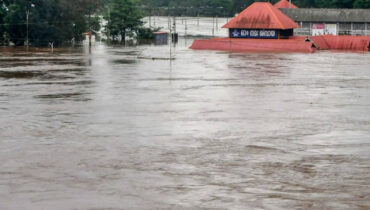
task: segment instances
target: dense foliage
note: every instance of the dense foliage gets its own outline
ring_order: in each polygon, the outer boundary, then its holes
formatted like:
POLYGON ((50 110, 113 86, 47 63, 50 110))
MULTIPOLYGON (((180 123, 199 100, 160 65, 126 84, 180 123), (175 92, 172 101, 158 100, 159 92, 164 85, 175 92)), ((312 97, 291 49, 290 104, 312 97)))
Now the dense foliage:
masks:
POLYGON ((3 42, 12 42, 16 45, 22 45, 26 42, 28 37, 31 45, 47 45, 52 42, 56 45, 62 44, 64 42, 74 40, 78 41, 83 39, 83 34, 86 30, 88 24, 86 15, 95 11, 88 2, 93 2, 99 0, 76 0, 72 1, 68 0, 2 0, 0 4, 0 22, 1 26, 0 31, 0 40, 3 42), (80 6, 82 5, 89 5, 87 6, 80 6), (29 19, 27 22, 27 15, 29 19), (27 36, 27 30, 29 35, 27 36))
POLYGON ((96 32, 100 30, 103 15, 107 23, 105 29, 110 39, 119 40, 124 40, 123 37, 136 35, 140 37, 150 35, 153 29, 144 30, 142 20, 144 13, 142 13, 139 0, 0 0, 0 44, 14 43, 16 45, 26 45, 28 40, 31 45, 38 46, 45 46, 51 43, 58 45, 81 41, 85 38, 85 33, 89 31, 96 32))
POLYGON ((138 2, 131 0, 113 0, 108 6, 108 13, 105 18, 108 22, 106 28, 109 37, 115 40, 121 40, 122 44, 125 41, 126 35, 133 36, 134 32, 135 34, 144 23, 140 20, 144 17, 138 6, 138 2))

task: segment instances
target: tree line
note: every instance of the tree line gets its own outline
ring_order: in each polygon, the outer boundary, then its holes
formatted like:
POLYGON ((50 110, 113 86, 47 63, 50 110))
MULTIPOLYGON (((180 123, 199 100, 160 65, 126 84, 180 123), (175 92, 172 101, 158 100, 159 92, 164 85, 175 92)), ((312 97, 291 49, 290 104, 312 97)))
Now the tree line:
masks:
POLYGON ((51 43, 55 46, 81 41, 85 39, 87 32, 94 33, 100 30, 103 17, 107 23, 105 30, 110 40, 120 40, 124 41, 125 37, 134 35, 143 37, 152 35, 152 29, 145 29, 141 20, 145 15, 140 8, 140 2, 136 0, 0 0, 0 44, 6 45, 10 43, 18 46, 23 45, 46 46, 51 43))
MULTIPOLYGON (((148 15, 152 14, 161 13, 163 16, 165 12, 171 15, 183 15, 192 16, 196 15, 205 16, 232 16, 245 8, 251 4, 258 1, 264 1, 269 2, 273 4, 280 0, 141 0, 142 4, 146 7, 146 12, 148 15)), ((299 7, 306 8, 370 8, 370 0, 292 0, 292 2, 299 7)))
POLYGON ((27 41, 35 45, 46 45, 50 42, 54 42, 56 44, 60 44, 67 40, 82 40, 83 34, 86 30, 88 22, 87 16, 93 14, 97 9, 97 0, 90 0, 88 5, 86 0, 76 0, 72 1, 68 0, 1 0, 0 17, 0 33, 2 42, 11 42, 17 45, 22 45, 27 41))

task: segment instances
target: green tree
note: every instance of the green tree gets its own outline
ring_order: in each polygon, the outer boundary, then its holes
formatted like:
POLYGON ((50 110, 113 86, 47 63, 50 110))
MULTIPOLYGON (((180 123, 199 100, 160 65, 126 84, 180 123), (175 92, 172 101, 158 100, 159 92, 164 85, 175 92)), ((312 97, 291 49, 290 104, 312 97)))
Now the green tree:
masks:
POLYGON ((108 34, 112 39, 116 40, 120 39, 122 44, 125 42, 126 35, 133 36, 134 32, 137 32, 138 30, 143 24, 142 20, 143 16, 138 6, 138 2, 134 0, 112 0, 111 5, 110 3, 109 11, 105 18, 108 22, 106 26, 106 31, 107 29, 108 34))
POLYGON ((49 42, 53 42, 55 45, 59 45, 66 41, 70 41, 73 37, 76 41, 83 39, 83 34, 86 30, 86 24, 85 15, 72 9, 62 0, 10 0, 6 1, 3 1, 3 6, 7 11, 3 18, 4 26, 3 32, 7 33, 11 41, 16 45, 23 45, 27 39, 27 24, 28 26, 28 37, 31 45, 40 46, 44 46, 49 44, 49 42), (28 25, 27 22, 27 13, 29 17, 28 25))
POLYGON ((370 8, 370 0, 355 0, 354 4, 353 2, 353 7, 356 8, 370 8))
POLYGON ((2 7, 0 4, 0 44, 3 44, 4 43, 5 27, 4 16, 5 18, 7 11, 3 4, 2 7))
MULTIPOLYGON (((60 4, 62 9, 67 11, 70 16, 74 22, 78 23, 78 25, 74 23, 76 31, 81 34, 84 32, 86 32, 97 29, 98 27, 100 30, 100 24, 98 20, 97 22, 97 18, 96 14, 99 13, 105 2, 105 0, 72 0, 74 1, 68 0, 60 0, 60 4)), ((74 37, 79 37, 76 33, 74 37)))
MULTIPOLYGON (((19 45, 23 45, 27 38, 27 16, 27 12, 29 12, 29 15, 32 19, 28 22, 33 22, 35 16, 39 16, 38 15, 33 9, 31 2, 27 0, 15 0, 11 1, 8 1, 8 5, 5 5, 7 9, 7 12, 4 18, 5 27, 5 31, 9 32, 10 39, 14 44, 19 45)), ((29 36, 28 38, 31 38, 31 32, 29 29, 29 36)))
POLYGON ((100 31, 101 27, 101 20, 100 16, 93 16, 91 19, 91 29, 95 31, 100 31))
POLYGON ((254 3, 254 0, 232 0, 232 5, 230 11, 231 9, 230 13, 232 13, 229 15, 235 15, 235 14, 240 12, 246 8, 248 6, 253 3, 254 3))

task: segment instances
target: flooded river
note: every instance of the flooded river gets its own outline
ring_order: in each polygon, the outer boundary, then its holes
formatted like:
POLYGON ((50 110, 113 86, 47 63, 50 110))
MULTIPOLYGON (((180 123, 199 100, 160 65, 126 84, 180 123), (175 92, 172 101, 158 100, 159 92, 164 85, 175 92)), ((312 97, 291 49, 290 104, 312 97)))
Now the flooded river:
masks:
POLYGON ((81 209, 317 209, 370 209, 370 53, 319 52, 312 54, 234 54, 211 51, 194 51, 187 49, 193 40, 181 39, 178 45, 170 51, 168 46, 111 47, 96 43, 90 55, 84 48, 35 51, 1 48, 0 65, 0 210, 81 209))

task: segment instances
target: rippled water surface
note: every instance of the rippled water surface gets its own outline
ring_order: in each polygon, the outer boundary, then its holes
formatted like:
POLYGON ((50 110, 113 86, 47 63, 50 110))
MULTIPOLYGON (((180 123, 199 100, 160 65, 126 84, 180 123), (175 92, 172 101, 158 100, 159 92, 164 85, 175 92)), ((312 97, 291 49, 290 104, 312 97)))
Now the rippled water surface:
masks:
POLYGON ((187 48, 192 40, 182 40, 171 53, 175 60, 168 60, 170 53, 169 46, 109 47, 99 43, 94 46, 90 55, 87 49, 58 49, 54 52, 1 48, 0 65, 0 209, 172 209, 370 209, 370 53, 322 52, 311 54, 234 54, 209 51, 192 51, 187 48))

